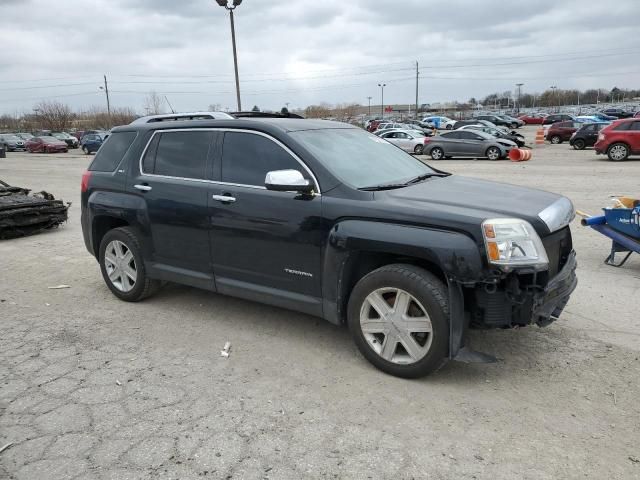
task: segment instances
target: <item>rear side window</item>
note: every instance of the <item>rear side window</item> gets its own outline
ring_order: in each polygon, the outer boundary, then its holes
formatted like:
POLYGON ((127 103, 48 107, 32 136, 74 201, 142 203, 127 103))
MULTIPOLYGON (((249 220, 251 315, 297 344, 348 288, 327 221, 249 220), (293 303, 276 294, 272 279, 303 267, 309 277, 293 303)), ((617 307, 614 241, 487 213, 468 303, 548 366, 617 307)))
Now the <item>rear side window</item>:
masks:
POLYGON ((622 122, 613 128, 613 130, 618 131, 625 131, 630 129, 631 123, 632 122, 622 122))
POLYGON ((640 121, 635 121, 637 122, 633 122, 630 127, 629 130, 636 131, 640 131, 640 121))
POLYGON ((152 141, 143 161, 144 173, 152 173, 158 175, 183 178, 206 179, 206 171, 207 155, 215 133, 208 131, 177 131, 156 134, 157 140, 152 141))
POLYGON ((266 174, 271 171, 289 169, 295 169, 305 175, 305 171, 293 157, 279 145, 268 138, 255 134, 236 132, 226 132, 224 138, 222 165, 222 181, 225 182, 246 185, 264 186, 266 174))
POLYGON ((113 172, 116 168, 130 147, 137 135, 137 132, 118 132, 110 135, 103 145, 102 145, 88 170, 103 172, 113 172))

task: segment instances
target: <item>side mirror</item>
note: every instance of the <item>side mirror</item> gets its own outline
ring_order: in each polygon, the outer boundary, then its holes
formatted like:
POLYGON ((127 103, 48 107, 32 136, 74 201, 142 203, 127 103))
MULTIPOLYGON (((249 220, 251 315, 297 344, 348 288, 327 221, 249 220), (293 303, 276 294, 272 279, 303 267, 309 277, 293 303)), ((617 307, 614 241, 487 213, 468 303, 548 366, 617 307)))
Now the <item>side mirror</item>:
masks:
POLYGON ((289 192, 294 192, 311 193, 313 190, 313 186, 309 180, 304 178, 302 174, 297 170, 281 170, 271 171, 266 174, 265 181, 266 190, 289 192))

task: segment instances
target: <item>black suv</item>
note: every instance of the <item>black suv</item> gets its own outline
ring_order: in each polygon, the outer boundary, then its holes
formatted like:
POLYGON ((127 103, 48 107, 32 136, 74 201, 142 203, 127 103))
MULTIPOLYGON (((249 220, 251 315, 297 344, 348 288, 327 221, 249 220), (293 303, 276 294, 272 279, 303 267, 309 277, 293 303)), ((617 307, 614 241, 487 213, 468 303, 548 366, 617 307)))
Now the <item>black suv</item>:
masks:
POLYGON ((141 301, 167 280, 311 314, 337 324, 347 324, 362 354, 378 368, 400 377, 418 377, 434 371, 451 358, 478 360, 483 356, 464 347, 467 328, 504 328, 532 324, 547 325, 559 316, 576 284, 576 264, 569 224, 575 214, 570 200, 552 193, 451 175, 430 167, 382 139, 345 123, 291 119, 223 120, 158 122, 117 127, 105 142, 81 180, 82 226, 86 247, 98 260, 106 285, 123 301, 141 301))
POLYGON ((493 123, 494 125, 507 127, 513 129, 519 128, 519 127, 524 125, 524 122, 518 119, 508 117, 504 116, 492 115, 477 115, 472 119, 481 120, 485 120, 493 123))
POLYGON ((582 150, 588 147, 593 147, 597 141, 600 130, 609 124, 603 123, 593 123, 591 124, 584 124, 572 135, 569 141, 572 147, 577 150, 582 150))

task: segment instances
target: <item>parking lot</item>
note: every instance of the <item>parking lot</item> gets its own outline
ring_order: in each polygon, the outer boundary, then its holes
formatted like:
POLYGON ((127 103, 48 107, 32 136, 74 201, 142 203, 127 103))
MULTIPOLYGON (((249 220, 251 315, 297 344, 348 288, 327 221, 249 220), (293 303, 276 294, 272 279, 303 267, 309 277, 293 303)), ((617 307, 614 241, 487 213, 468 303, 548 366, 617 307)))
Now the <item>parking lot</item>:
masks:
MULTIPOLYGON (((96 260, 85 251, 80 224, 80 177, 91 159, 77 150, 64 154, 9 153, 0 163, 0 179, 11 184, 50 192, 72 204, 67 225, 51 232, 0 243, 0 446, 13 443, 0 454, 0 478, 164 479, 209 478, 330 478, 531 479, 640 479, 640 316, 636 310, 640 286, 640 256, 618 269, 602 264, 611 246, 606 238, 574 221, 573 233, 579 264, 579 285, 560 320, 548 327, 472 333, 472 347, 499 357, 498 364, 448 364, 435 375, 411 382, 383 374, 361 357, 346 330, 309 316, 171 284, 154 296, 136 305, 117 300, 104 284, 96 260), (226 341, 232 342, 230 358, 219 355, 226 341)), ((639 195, 640 159, 613 164, 589 149, 577 152, 566 144, 537 146, 530 162, 467 160, 428 162, 453 173, 555 191, 570 197, 578 209, 594 214, 609 203, 609 194, 639 195)), ((529 144, 533 142, 535 127, 524 127, 529 144)))

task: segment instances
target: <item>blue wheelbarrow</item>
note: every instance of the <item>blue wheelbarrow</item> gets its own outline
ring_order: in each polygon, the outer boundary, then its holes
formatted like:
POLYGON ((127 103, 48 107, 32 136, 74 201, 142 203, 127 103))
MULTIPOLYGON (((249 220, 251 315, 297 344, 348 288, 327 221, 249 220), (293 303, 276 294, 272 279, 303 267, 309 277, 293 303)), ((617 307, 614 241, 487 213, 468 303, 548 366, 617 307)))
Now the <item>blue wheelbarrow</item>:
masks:
POLYGON ((609 238, 612 240, 611 252, 605 260, 606 264, 616 267, 620 267, 624 265, 633 252, 640 253, 640 204, 632 208, 603 208, 604 215, 598 216, 590 216, 581 212, 577 212, 583 217, 580 223, 584 226, 588 226, 609 238), (626 254, 620 262, 616 263, 615 257, 616 253, 626 254))

